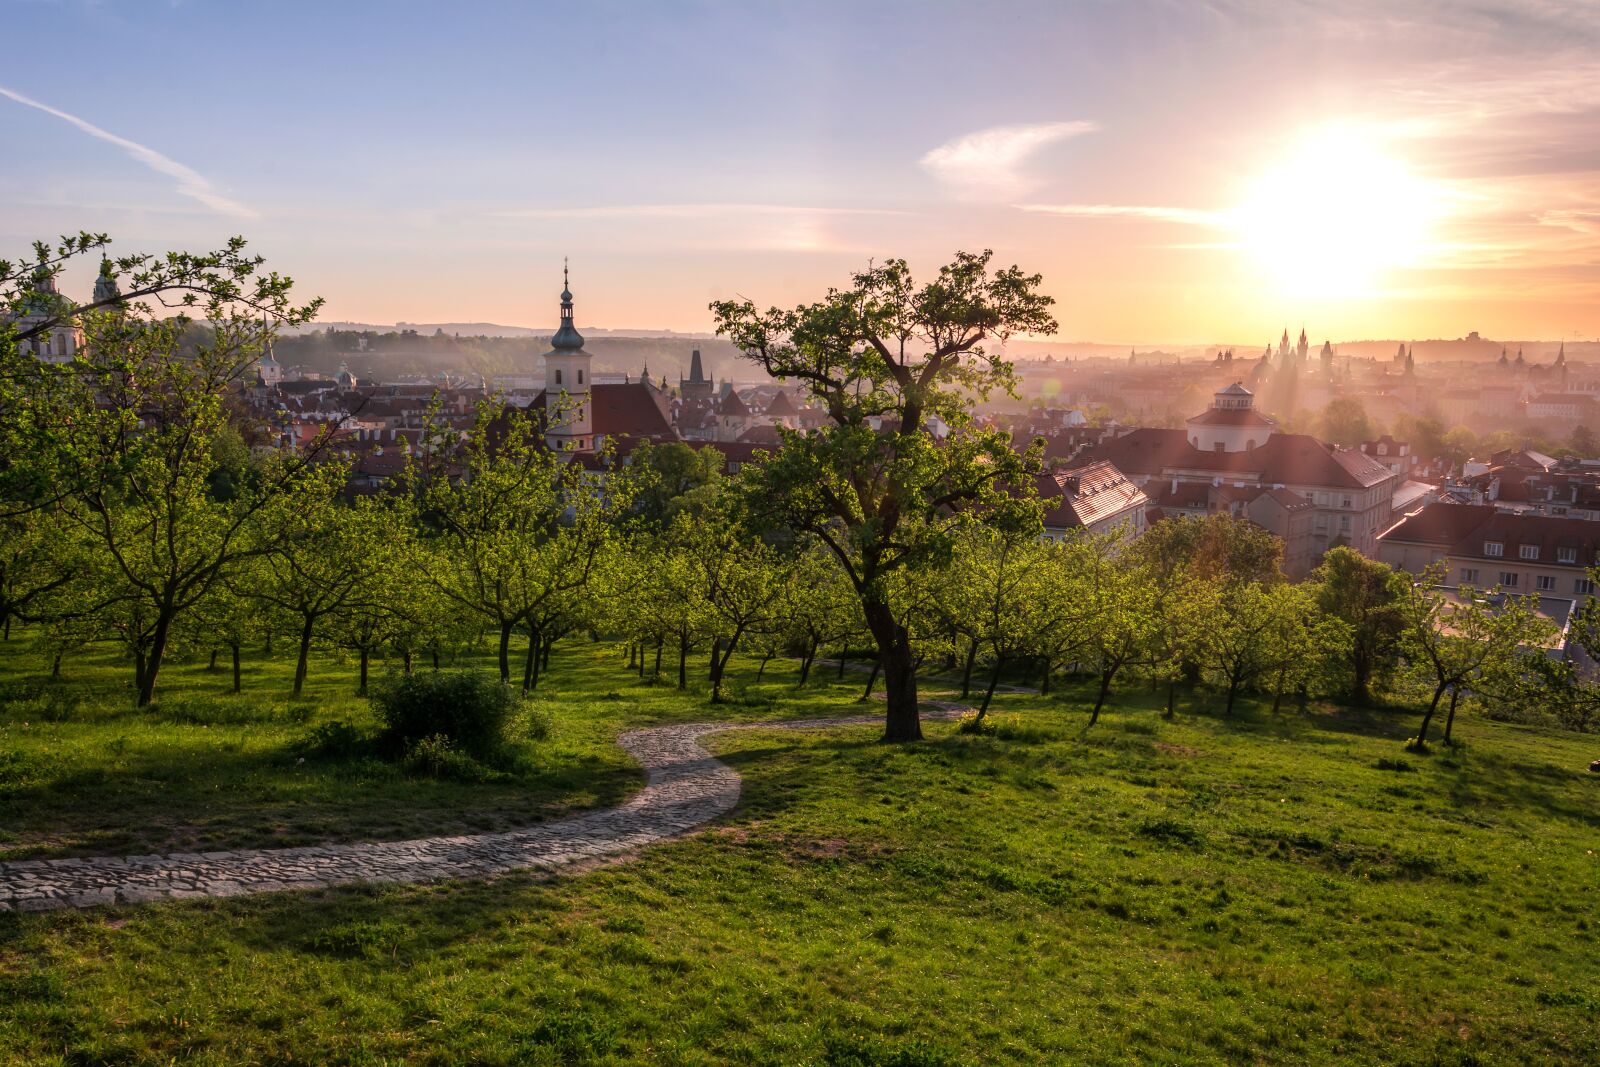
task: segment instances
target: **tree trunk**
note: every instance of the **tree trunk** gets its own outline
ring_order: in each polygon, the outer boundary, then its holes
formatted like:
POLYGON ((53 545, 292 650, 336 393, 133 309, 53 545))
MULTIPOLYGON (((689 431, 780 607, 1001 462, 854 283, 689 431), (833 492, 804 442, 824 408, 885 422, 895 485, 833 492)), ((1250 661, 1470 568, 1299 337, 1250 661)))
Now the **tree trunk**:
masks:
POLYGON ((1048 658, 1044 658, 1040 690, 1040 696, 1049 696, 1054 663, 1048 658))
POLYGON ((210 650, 209 661, 207 669, 209 671, 215 671, 217 665, 218 649, 214 648, 210 650))
POLYGON ((292 697, 296 698, 300 697, 308 671, 309 651, 313 634, 314 620, 310 617, 306 617, 303 622, 292 692, 292 697))
POLYGON ((8 613, 4 622, 4 640, 9 642, 11 635, 12 618, 8 613))
POLYGON ((502 685, 509 685, 510 678, 509 657, 509 649, 514 623, 509 621, 501 621, 498 650, 498 664, 502 685))
POLYGON ((413 673, 413 652, 409 647, 403 650, 403 668, 404 674, 408 676, 413 673))
POLYGON ((687 678, 686 664, 689 641, 686 633, 680 633, 679 638, 678 673, 678 681, 677 688, 686 690, 687 678))
POLYGON ((364 647, 359 650, 359 676, 358 695, 366 696, 368 687, 369 665, 370 650, 364 647))
POLYGON ((234 645, 231 650, 233 685, 233 693, 237 694, 241 692, 241 657, 240 646, 234 645))
POLYGON ((1420 749, 1426 745, 1428 727, 1447 686, 1446 684, 1440 684, 1436 689, 1428 709, 1423 718, 1416 741, 1416 747, 1420 749))
POLYGON ((1280 712, 1284 683, 1286 672, 1286 667, 1280 667, 1277 676, 1274 693, 1274 699, 1272 707, 1272 713, 1274 717, 1278 716, 1280 712))
POLYGON ((1091 717, 1088 725, 1092 727, 1097 724, 1099 716, 1105 704, 1115 672, 1115 668, 1102 668, 1100 675, 1100 683, 1096 701, 1091 713, 1091 717))
POLYGON ((886 690, 886 712, 884 740, 889 743, 922 740, 916 682, 908 630, 896 620, 889 605, 880 601, 868 600, 863 605, 866 618, 877 644, 886 690))
POLYGON ((977 639, 972 639, 969 643, 969 647, 966 657, 963 671, 961 697, 966 700, 970 694, 970 682, 978 647, 977 639))
POLYGON ((142 708, 149 706, 153 702, 156 682, 169 636, 172 619, 170 612, 158 617, 148 650, 144 656, 138 692, 138 706, 142 708))
POLYGON ((61 666, 63 653, 58 649, 53 656, 50 677, 53 679, 59 679, 61 675, 61 666))
POLYGON ((802 688, 806 685, 813 663, 818 652, 820 642, 812 638, 803 657, 797 686, 802 688))
POLYGON ((432 669, 436 671, 440 669, 440 657, 438 649, 435 648, 431 650, 431 661, 432 669))
POLYGON ((522 681, 522 691, 526 693, 532 690, 537 683, 539 638, 535 631, 530 630, 525 659, 524 673, 522 681))
POLYGON ((1365 656, 1357 656, 1354 661, 1351 695, 1351 702, 1358 705, 1366 705, 1370 703, 1370 685, 1371 665, 1365 656))
POLYGON ((664 642, 664 637, 658 637, 656 644, 653 672, 654 678, 657 683, 661 676, 661 672, 664 642))
POLYGON ((1452 686, 1451 695, 1443 736, 1443 742, 1447 745, 1453 745, 1452 734, 1454 717, 1456 712, 1459 696, 1459 689, 1452 686))
POLYGON ((709 678, 712 688, 711 703, 718 704, 722 702, 721 686, 722 676, 721 637, 715 637, 711 646, 709 678))
POLYGON ((1177 682, 1176 678, 1169 677, 1167 683, 1166 706, 1164 717, 1169 720, 1175 718, 1175 693, 1177 682))
POLYGON ((985 694, 980 706, 978 716, 979 720, 986 716, 1005 661, 1005 657, 997 655, 985 694))
POLYGON ((636 667, 639 656, 639 647, 637 642, 630 641, 627 646, 628 656, 628 660, 626 669, 631 671, 636 667))
POLYGON ((1235 676, 1230 675, 1225 711, 1225 715, 1229 717, 1233 714, 1237 692, 1240 686, 1240 679, 1235 676))
POLYGON ((765 668, 774 655, 771 651, 765 652, 758 668, 758 673, 755 682, 759 684, 762 680, 765 668))
MULTIPOLYGON (((874 661, 867 683, 862 695, 859 699, 863 701, 869 700, 882 668, 882 664, 881 659, 874 661)), ((913 675, 915 669, 913 665, 913 675)))
POLYGON ((836 676, 838 680, 842 680, 845 672, 847 646, 841 648, 839 653, 836 676))
POLYGON ((554 645, 557 639, 557 635, 553 634, 541 637, 540 658, 540 668, 542 672, 547 673, 550 666, 550 660, 554 645))

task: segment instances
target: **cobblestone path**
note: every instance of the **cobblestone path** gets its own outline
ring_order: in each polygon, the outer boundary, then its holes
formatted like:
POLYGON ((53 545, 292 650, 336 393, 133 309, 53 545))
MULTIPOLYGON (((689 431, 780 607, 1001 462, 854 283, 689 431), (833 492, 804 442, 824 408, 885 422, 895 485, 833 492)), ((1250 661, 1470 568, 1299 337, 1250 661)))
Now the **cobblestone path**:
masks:
MULTIPOLYGON (((617 742, 649 772, 646 787, 624 804, 513 831, 401 841, 217 852, 0 862, 0 911, 70 908, 317 888, 354 883, 409 883, 487 876, 523 869, 551 870, 620 853, 682 834, 731 810, 740 798, 740 776, 701 747, 700 739, 709 734, 742 729, 799 729, 882 723, 878 715, 739 724, 705 723, 644 728, 621 735, 617 742)), ((924 717, 949 718, 966 709, 962 705, 928 700, 937 709, 924 717)))

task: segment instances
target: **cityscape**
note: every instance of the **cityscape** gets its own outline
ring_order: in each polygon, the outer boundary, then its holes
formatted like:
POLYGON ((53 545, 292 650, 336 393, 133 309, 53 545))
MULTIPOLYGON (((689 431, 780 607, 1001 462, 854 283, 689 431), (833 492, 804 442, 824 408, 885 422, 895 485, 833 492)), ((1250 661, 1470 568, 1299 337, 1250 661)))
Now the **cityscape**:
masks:
POLYGON ((1569 3, 893 3, 300 6, 0 4, 13 28, 44 47, 1 72, 0 436, 0 1063, 796 1063, 850 1067, 988 1063, 1590 1063, 1600 1059, 1594 889, 1600 876, 1600 159, 1600 13, 1569 3), (65 41, 104 62, 67 72, 47 59, 65 41), (268 92, 262 71, 292 56, 303 74, 268 92))

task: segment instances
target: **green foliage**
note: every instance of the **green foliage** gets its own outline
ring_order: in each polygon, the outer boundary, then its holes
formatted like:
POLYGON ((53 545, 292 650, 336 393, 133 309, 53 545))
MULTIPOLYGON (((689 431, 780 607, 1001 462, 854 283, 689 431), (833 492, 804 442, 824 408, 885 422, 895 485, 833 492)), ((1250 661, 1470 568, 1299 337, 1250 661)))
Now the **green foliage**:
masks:
POLYGON ((959 253, 931 282, 918 287, 903 259, 854 274, 851 285, 807 306, 761 312, 748 300, 712 304, 718 327, 751 361, 781 381, 798 381, 828 413, 828 424, 807 433, 786 432, 778 452, 746 474, 755 498, 765 504, 767 522, 821 539, 839 560, 859 598, 884 669, 888 700, 886 737, 895 741, 920 738, 908 627, 893 603, 889 579, 898 569, 933 566, 948 557, 955 529, 976 519, 1019 532, 1039 531, 1039 505, 1030 492, 1042 450, 1016 454, 1004 432, 976 427, 970 402, 1014 385, 1010 365, 982 345, 1018 332, 1050 332, 1052 299, 1038 291, 1042 279, 1013 268, 990 271, 991 253, 959 253), (936 419, 951 430, 938 442, 928 427, 936 419), (890 422, 889 433, 874 428, 880 419, 890 422))
POLYGON ((384 677, 374 688, 371 698, 384 726, 381 742, 392 751, 405 752, 427 739, 442 738, 474 759, 492 759, 502 752, 510 724, 522 709, 522 700, 517 690, 479 671, 448 672, 424 671, 413 674, 384 677))

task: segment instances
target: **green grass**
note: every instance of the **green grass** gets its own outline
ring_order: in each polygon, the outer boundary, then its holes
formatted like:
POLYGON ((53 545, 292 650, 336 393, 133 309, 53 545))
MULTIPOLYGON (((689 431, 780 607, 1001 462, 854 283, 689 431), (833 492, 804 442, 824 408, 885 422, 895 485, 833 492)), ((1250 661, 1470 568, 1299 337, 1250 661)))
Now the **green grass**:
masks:
MULTIPOLYGON (((745 1063, 859 1065, 966 1063, 1590 1063, 1599 1061, 1600 777, 1586 773, 1594 740, 1472 718, 1457 724, 1463 747, 1419 757, 1400 750, 1416 716, 1320 708, 1275 719, 1252 704, 1232 722, 1209 713, 1204 692, 1167 723, 1144 694, 1128 694, 1085 736, 1084 692, 1070 686, 1055 698, 997 696, 998 732, 980 738, 931 723, 925 745, 883 747, 872 728, 724 733, 709 741, 745 778, 742 807, 706 832, 580 876, 337 891, 0 918, 0 1060, 21 1063, 745 1063)), ((277 806, 335 825, 347 811, 394 830, 403 817, 440 828, 615 800, 638 781, 607 740, 626 726, 674 720, 858 713, 859 677, 795 694, 791 670, 758 686, 740 669, 743 702, 724 707, 630 678, 614 645, 561 648, 544 700, 556 727, 525 782, 458 785, 300 769, 283 752, 309 725, 286 722, 265 672, 242 720, 198 725, 108 707, 22 728, 15 709, 0 714, 0 753, 46 761, 28 784, 0 786, 7 832, 86 844, 90 825, 111 836, 136 817, 76 810, 123 796, 180 797, 169 827, 215 819, 242 835, 277 806), (166 753, 188 757, 157 787, 137 783, 166 753), (109 754, 118 737, 139 760, 109 754)), ((309 721, 353 716, 348 669, 327 667, 309 721)), ((201 695, 226 683, 192 664, 175 671, 201 695)))

